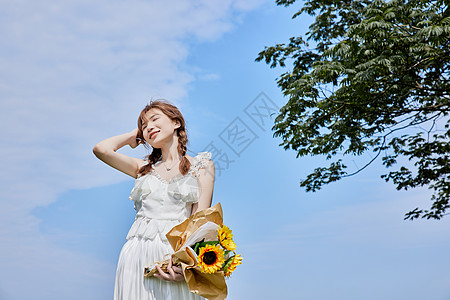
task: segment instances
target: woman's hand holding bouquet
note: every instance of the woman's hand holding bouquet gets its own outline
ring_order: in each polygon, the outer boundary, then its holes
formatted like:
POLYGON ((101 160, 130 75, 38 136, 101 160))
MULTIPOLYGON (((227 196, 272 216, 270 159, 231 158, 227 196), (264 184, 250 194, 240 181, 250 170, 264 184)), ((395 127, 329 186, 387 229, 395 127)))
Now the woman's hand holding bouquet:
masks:
POLYGON ((234 251, 236 247, 231 230, 223 224, 222 210, 220 203, 212 207, 196 213, 182 223, 176 226, 166 235, 171 245, 175 252, 172 256, 171 260, 159 263, 156 265, 145 269, 145 277, 149 277, 154 276, 162 271, 170 274, 170 276, 177 276, 173 273, 172 264, 181 267, 185 279, 191 291, 200 295, 206 298, 214 300, 225 299, 227 294, 227 287, 225 281, 225 277, 229 277, 236 269, 238 265, 242 264, 242 257, 234 251))

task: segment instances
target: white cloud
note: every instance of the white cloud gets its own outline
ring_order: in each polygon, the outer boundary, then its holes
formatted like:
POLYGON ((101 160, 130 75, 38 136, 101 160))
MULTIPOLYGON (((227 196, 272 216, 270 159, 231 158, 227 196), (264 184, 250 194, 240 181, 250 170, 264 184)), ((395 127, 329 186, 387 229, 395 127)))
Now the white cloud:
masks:
MULTIPOLYGON (((258 292, 254 297, 260 299, 271 299, 277 296, 284 299, 424 299, 432 291, 435 299, 448 299, 450 291, 445 283, 450 279, 447 270, 450 266, 448 262, 442 259, 450 248, 450 219, 446 217, 439 221, 427 220, 404 221, 403 217, 405 210, 416 205, 423 205, 423 200, 430 197, 430 191, 419 189, 407 192, 397 192, 384 184, 379 200, 371 202, 363 201, 309 215, 308 218, 287 220, 280 224, 274 221, 270 231, 264 231, 261 235, 257 233, 253 240, 260 238, 261 242, 252 244, 244 242, 238 245, 245 261, 230 289, 239 296, 235 299, 245 299, 249 297, 252 290, 244 279, 248 276, 260 276, 258 286, 278 287, 258 292), (274 275, 268 277, 264 274, 274 275)), ((377 188, 373 186, 370 190, 374 192, 377 188)), ((370 194, 359 197, 370 198, 370 194)))
MULTIPOLYGON (((180 67, 187 58, 190 41, 205 42, 214 41, 235 26, 234 15, 244 13, 257 7, 262 1, 203 0, 199 1, 145 1, 141 0, 119 1, 35 1, 15 0, 2 2, 2 17, 0 21, 0 122, 3 130, 0 153, 2 160, 1 178, 0 227, 2 246, 0 253, 3 270, 1 277, 0 294, 10 295, 26 281, 32 283, 33 299, 49 299, 46 292, 36 292, 40 286, 51 286, 52 297, 71 299, 83 298, 72 289, 66 289, 70 281, 84 273, 90 272, 75 285, 82 289, 96 289, 87 282, 94 276, 105 276, 97 270, 89 270, 88 266, 103 266, 104 263, 58 249, 43 237, 38 230, 39 221, 29 213, 36 206, 49 204, 65 191, 114 183, 126 179, 124 175, 117 174, 96 161, 91 151, 94 144, 104 138, 133 129, 139 111, 149 99, 163 97, 171 100, 182 107, 187 95, 187 89, 196 77, 189 71, 180 67)), ((22 294, 10 299, 23 299, 26 295, 22 294)))
POLYGON ((201 80, 208 81, 214 81, 220 79, 220 75, 219 75, 215 73, 205 73, 207 74, 203 74, 199 76, 200 81, 201 80))

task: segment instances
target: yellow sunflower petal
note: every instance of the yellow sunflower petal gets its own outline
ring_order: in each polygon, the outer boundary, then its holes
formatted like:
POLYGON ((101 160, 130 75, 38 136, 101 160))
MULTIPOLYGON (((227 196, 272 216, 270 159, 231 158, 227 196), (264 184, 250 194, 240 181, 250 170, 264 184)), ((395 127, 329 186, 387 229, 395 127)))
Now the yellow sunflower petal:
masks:
POLYGON ((225 261, 224 252, 219 245, 207 245, 199 249, 198 261, 198 265, 204 273, 214 273, 222 268, 222 266, 225 261))
POLYGON ((227 226, 223 225, 219 227, 218 232, 219 241, 230 239, 233 237, 232 232, 227 226))
POLYGON ((227 226, 223 225, 219 227, 218 232, 218 238, 221 245, 227 250, 234 250, 236 249, 236 245, 232 239, 233 235, 232 232, 227 226))
POLYGON ((228 277, 232 274, 231 273, 235 271, 237 266, 241 264, 242 264, 242 259, 243 259, 241 255, 240 254, 236 254, 238 255, 235 255, 233 261, 226 271, 225 274, 226 277, 228 277))
POLYGON ((226 250, 230 250, 231 251, 236 249, 236 245, 234 241, 232 240, 225 240, 221 242, 221 244, 226 250))

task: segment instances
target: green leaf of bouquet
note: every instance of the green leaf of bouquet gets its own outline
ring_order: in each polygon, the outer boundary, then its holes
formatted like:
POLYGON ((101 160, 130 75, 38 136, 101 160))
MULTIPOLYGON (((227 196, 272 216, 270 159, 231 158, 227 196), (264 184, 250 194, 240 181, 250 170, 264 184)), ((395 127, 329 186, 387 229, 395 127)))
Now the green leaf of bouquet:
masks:
POLYGON ((202 242, 198 243, 199 246, 197 247, 205 247, 207 245, 215 245, 219 243, 219 241, 205 241, 207 242, 202 242))
POLYGON ((198 250, 200 246, 198 245, 200 244, 205 241, 204 240, 203 238, 200 242, 198 242, 191 246, 192 249, 194 249, 194 251, 198 256, 199 252, 198 250))
POLYGON ((227 259, 223 267, 223 271, 226 272, 231 265, 233 261, 235 256, 231 256, 231 257, 227 259))
POLYGON ((193 248, 194 252, 198 255, 199 254, 198 250, 199 246, 199 243, 197 243, 194 245, 190 247, 193 248))
POLYGON ((206 242, 202 240, 201 242, 198 242, 191 246, 191 248, 193 248, 195 253, 198 255, 199 254, 199 250, 201 247, 205 247, 207 245, 215 245, 219 243, 219 241, 206 241, 206 242))

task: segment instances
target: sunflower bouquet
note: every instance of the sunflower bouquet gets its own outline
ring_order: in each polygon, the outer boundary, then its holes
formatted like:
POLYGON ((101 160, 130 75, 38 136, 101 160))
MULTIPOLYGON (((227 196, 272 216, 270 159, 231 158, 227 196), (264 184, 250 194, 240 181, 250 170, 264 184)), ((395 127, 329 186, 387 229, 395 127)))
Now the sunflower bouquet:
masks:
POLYGON ((235 271, 236 267, 242 263, 242 259, 241 255, 234 252, 236 245, 232 239, 232 232, 226 225, 221 225, 217 230, 217 240, 213 241, 204 241, 198 242, 191 246, 193 250, 197 255, 198 265, 204 273, 212 274, 218 271, 223 271, 225 277, 229 277, 231 273, 235 271))
MULTIPOLYGON (((225 282, 225 278, 230 276, 242 262, 242 256, 235 253, 236 247, 231 230, 223 224, 222 210, 219 202, 218 204, 208 209, 198 212, 180 224, 171 229, 167 235, 168 240, 175 252, 172 256, 173 265, 174 264, 182 267, 184 276, 189 287, 192 292, 211 300, 218 300, 225 299, 227 295, 227 287, 225 282)), ((155 266, 145 268, 145 277, 151 277, 157 272, 155 266)), ((163 270, 167 270, 168 260, 158 264, 163 270)))

